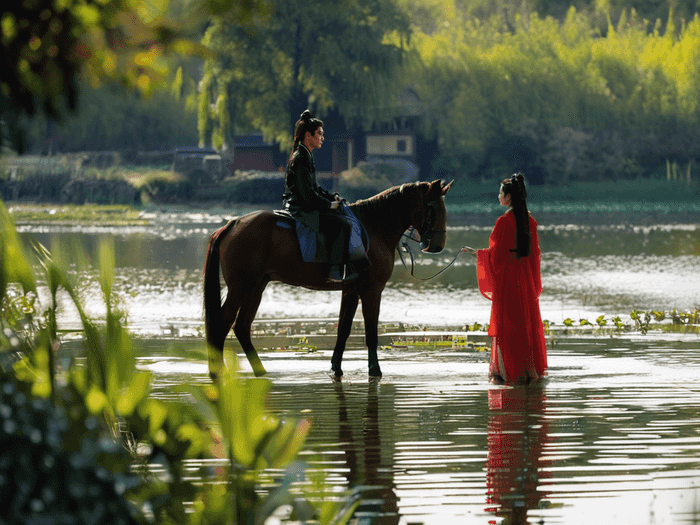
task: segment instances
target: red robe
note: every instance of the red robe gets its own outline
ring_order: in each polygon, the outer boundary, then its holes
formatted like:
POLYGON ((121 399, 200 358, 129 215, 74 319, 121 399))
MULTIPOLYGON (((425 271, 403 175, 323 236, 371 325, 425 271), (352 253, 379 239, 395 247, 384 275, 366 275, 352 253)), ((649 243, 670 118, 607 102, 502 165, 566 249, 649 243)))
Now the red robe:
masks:
POLYGON ((493 302, 488 333, 492 338, 492 345, 489 375, 493 378, 499 376, 507 383, 540 379, 547 368, 547 360, 543 326, 539 306, 539 296, 542 290, 540 271, 541 252, 539 246, 536 221, 530 215, 531 251, 529 256, 518 259, 512 251, 516 249, 516 226, 514 214, 510 210, 498 219, 489 240, 489 248, 477 251, 477 275, 480 292, 493 302))

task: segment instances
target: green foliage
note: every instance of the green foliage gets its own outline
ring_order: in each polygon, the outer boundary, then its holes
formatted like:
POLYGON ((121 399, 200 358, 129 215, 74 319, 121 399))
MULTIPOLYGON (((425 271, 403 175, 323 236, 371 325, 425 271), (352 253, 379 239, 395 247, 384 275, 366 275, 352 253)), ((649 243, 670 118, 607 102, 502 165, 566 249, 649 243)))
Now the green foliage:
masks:
POLYGON ((14 204, 10 210, 10 216, 15 223, 40 223, 48 221, 70 221, 76 223, 97 223, 103 225, 142 225, 147 222, 139 218, 140 210, 132 206, 120 205, 102 205, 90 204, 57 206, 48 204, 27 204, 21 205, 14 204))
MULTIPOLYGON (((260 11, 268 3, 262 0, 237 2, 230 0, 197 0, 180 2, 184 9, 172 9, 170 0, 87 0, 79 2, 44 0, 13 2, 4 7, 0 20, 0 47, 3 57, 0 67, 0 114, 5 124, 1 130, 0 147, 9 141, 15 150, 21 153, 27 148, 23 116, 43 113, 53 120, 62 118, 78 107, 78 96, 81 90, 78 77, 91 86, 113 83, 146 97, 168 76, 172 65, 166 58, 170 55, 208 57, 211 52, 193 39, 202 23, 210 16, 228 14, 232 19, 245 21, 260 11)), ((192 110, 192 96, 186 104, 192 110)), ((140 124, 136 123, 133 128, 138 131, 140 124)))
MULTIPOLYGON (((645 334, 650 330, 658 330, 670 332, 700 332, 700 310, 695 308, 689 312, 679 312, 675 309, 669 312, 659 310, 643 311, 635 309, 631 311, 629 315, 631 323, 624 323, 620 316, 614 316, 608 320, 604 314, 596 317, 595 324, 599 327, 594 330, 604 333, 613 334, 613 330, 606 328, 609 322, 613 325, 616 332, 635 330, 645 334)), ((576 328, 572 319, 568 318, 563 321, 564 333, 568 333, 569 329, 576 328)), ((588 320, 582 317, 579 321, 579 328, 584 329, 595 326, 588 320)), ((543 321, 546 333, 550 334, 555 331, 550 327, 554 324, 548 321, 543 321)))
POLYGON ((19 241, 14 225, 4 204, 0 200, 0 298, 5 299, 7 295, 8 287, 8 283, 17 283, 22 286, 25 293, 36 289, 36 282, 30 266, 25 256, 23 247, 19 241))
POLYGON ((145 151, 165 150, 184 145, 196 145, 198 140, 196 129, 196 108, 192 107, 192 98, 196 93, 196 88, 190 78, 174 95, 169 87, 177 82, 176 74, 163 80, 162 87, 153 88, 147 98, 140 93, 125 91, 121 86, 111 82, 95 87, 84 82, 80 84, 80 96, 76 112, 65 116, 57 123, 42 117, 34 118, 27 129, 27 137, 32 151, 40 148, 44 152, 55 152, 140 150, 145 151))
POLYGON ((182 13, 179 28, 174 24, 167 0, 144 1, 108 0, 90 0, 83 2, 55 2, 51 0, 38 0, 34 2, 16 2, 6 5, 0 20, 0 42, 2 46, 4 59, 0 74, 3 95, 31 114, 42 104, 49 115, 56 116, 62 108, 61 101, 66 101, 69 108, 74 108, 77 94, 76 75, 83 72, 95 86, 108 78, 148 95, 156 83, 162 79, 167 69, 163 56, 170 51, 185 55, 206 56, 206 50, 197 43, 186 38, 186 32, 210 13, 228 13, 234 18, 245 19, 259 8, 259 1, 233 2, 229 0, 206 0, 195 3, 194 8, 182 13))
POLYGON ((416 29, 411 41, 411 51, 420 56, 410 75, 428 111, 426 132, 440 138, 441 155, 458 160, 454 170, 487 178, 520 169, 535 175, 543 172, 549 181, 591 180, 646 175, 657 172, 667 159, 700 158, 700 144, 695 131, 700 123, 697 86, 700 64, 695 58, 700 47, 700 18, 693 18, 677 28, 671 22, 662 33, 632 10, 620 13, 615 25, 608 21, 601 32, 598 27, 599 12, 580 12, 571 7, 564 18, 557 19, 515 9, 476 18, 445 15, 430 33, 416 29))
POLYGON ((274 490, 264 496, 257 487, 263 468, 287 468, 303 445, 310 423, 283 421, 267 413, 264 400, 270 383, 261 379, 244 380, 229 369, 221 384, 180 389, 195 401, 188 404, 161 401, 151 396, 152 373, 136 370, 133 349, 112 290, 114 266, 114 245, 109 241, 102 242, 96 255, 100 270, 99 280, 106 307, 104 323, 98 324, 86 316, 68 268, 72 264, 79 267, 86 264, 86 256, 79 247, 59 248, 52 254, 37 242, 33 244, 48 292, 48 306, 39 320, 33 297, 9 292, 18 283, 31 292, 36 288, 34 275, 1 201, 3 264, 0 268, 3 286, 0 346, 0 420, 0 505, 12 523, 27 523, 80 520, 89 523, 133 523, 142 522, 196 524, 262 523, 282 505, 291 505, 298 519, 341 525, 350 519, 354 505, 341 502, 323 502, 315 509, 293 484, 303 477, 303 465, 291 464, 274 490), (84 365, 75 361, 58 379, 53 359, 58 345, 56 318, 59 292, 64 293, 81 318, 86 359, 84 365), (185 472, 184 459, 210 459, 217 427, 225 445, 221 459, 228 459, 228 469, 205 484, 185 472))
POLYGON ((146 203, 154 202, 157 203, 167 203, 190 200, 195 195, 195 187, 192 181, 177 173, 170 171, 162 171, 152 170, 147 173, 129 177, 129 181, 136 189, 141 191, 142 200, 146 203))
POLYGON ((292 125, 300 113, 308 107, 320 115, 333 108, 353 127, 366 125, 381 117, 399 86, 398 79, 404 44, 409 34, 409 18, 397 8, 391 0, 362 0, 354 2, 343 2, 331 8, 326 0, 311 0, 302 4, 287 0, 273 4, 267 15, 248 20, 243 23, 228 16, 215 17, 203 40, 203 44, 215 52, 215 56, 207 60, 201 83, 199 121, 200 144, 230 145, 232 128, 236 125, 245 130, 256 129, 262 131, 267 140, 279 141, 286 150, 291 144, 292 125))

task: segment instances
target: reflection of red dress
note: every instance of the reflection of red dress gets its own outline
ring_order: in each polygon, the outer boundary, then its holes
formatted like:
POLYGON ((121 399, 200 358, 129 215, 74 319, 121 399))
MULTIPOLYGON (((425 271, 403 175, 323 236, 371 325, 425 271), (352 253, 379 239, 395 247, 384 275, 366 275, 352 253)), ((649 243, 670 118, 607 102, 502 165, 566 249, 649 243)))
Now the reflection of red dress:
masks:
POLYGON ((499 376, 508 383, 524 380, 536 380, 547 370, 547 359, 543 328, 538 299, 542 289, 540 273, 540 253, 536 222, 530 215, 531 251, 530 256, 518 259, 515 254, 516 242, 516 226, 514 214, 510 210, 498 219, 489 240, 489 248, 477 252, 477 277, 481 293, 493 302, 488 333, 492 338, 492 347, 489 376, 499 376))
MULTIPOLYGON (((514 525, 525 525, 529 523, 542 523, 531 515, 532 522, 528 520, 528 512, 546 504, 542 501, 548 494, 541 489, 549 483, 541 481, 543 477, 551 477, 551 471, 544 470, 547 460, 543 453, 549 441, 549 429, 546 414, 546 395, 544 389, 538 386, 489 389, 488 394, 490 412, 488 424, 488 455, 486 463, 487 511, 505 520, 499 523, 510 523, 514 525)), ((493 520, 487 523, 497 523, 493 520)))

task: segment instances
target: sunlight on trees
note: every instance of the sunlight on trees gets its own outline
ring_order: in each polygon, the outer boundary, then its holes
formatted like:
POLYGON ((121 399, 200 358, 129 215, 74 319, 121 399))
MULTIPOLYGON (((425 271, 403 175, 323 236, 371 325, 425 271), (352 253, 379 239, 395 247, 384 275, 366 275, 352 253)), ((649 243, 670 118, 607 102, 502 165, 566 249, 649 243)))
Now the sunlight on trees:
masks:
MULTIPOLYGON (((484 21, 472 19, 456 23, 446 18, 431 25, 437 29, 431 32, 416 28, 409 50, 421 56, 411 75, 416 89, 429 106, 428 132, 438 137, 443 155, 466 159, 462 162, 481 163, 497 136, 522 133, 528 122, 535 123, 539 131, 524 133, 540 141, 539 132, 547 133, 549 148, 555 147, 557 132, 563 141, 589 141, 589 145, 570 146, 583 152, 615 130, 625 137, 665 140, 664 136, 694 130, 700 122, 697 85, 700 63, 697 59, 700 29, 698 16, 676 28, 671 10, 665 27, 658 21, 652 26, 633 10, 619 12, 614 26, 610 15, 613 9, 609 0, 596 0, 593 14, 581 13, 571 6, 562 21, 532 13, 525 17, 517 13, 508 20, 498 15, 484 21), (608 22, 603 35, 596 29, 593 16, 604 12, 608 22), (568 135, 555 131, 569 127, 572 131, 568 135)), ((665 143, 667 154, 686 155, 700 154, 700 150, 680 151, 665 143)), ((559 173, 569 170, 557 163, 559 173)), ((433 8, 436 2, 430 1, 425 9, 433 8)))

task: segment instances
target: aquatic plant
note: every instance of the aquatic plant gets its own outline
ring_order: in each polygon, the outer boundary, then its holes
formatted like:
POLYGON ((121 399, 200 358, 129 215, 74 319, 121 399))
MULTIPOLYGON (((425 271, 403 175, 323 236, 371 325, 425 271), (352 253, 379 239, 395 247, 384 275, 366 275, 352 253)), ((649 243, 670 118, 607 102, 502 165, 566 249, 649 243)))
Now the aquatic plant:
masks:
POLYGON ((639 311, 635 309, 630 312, 630 318, 634 321, 636 329, 641 330, 642 334, 646 334, 649 329, 650 322, 652 317, 648 312, 639 311))
MULTIPOLYGON (((612 317, 608 320, 605 315, 598 316, 595 321, 597 328, 587 319, 583 318, 579 319, 579 328, 594 327, 593 330, 602 333, 613 333, 613 328, 608 328, 608 321, 614 326, 614 331, 618 333, 623 330, 628 331, 635 330, 645 334, 650 330, 658 330, 670 332, 700 332, 700 312, 696 306, 691 312, 679 312, 675 309, 668 312, 661 310, 653 310, 645 311, 634 309, 629 313, 630 323, 623 322, 621 316, 617 315, 612 317)), ((571 318, 566 318, 563 322, 565 334, 571 328, 577 328, 571 318)), ((544 320, 543 324, 547 335, 551 334, 554 323, 544 320)))

